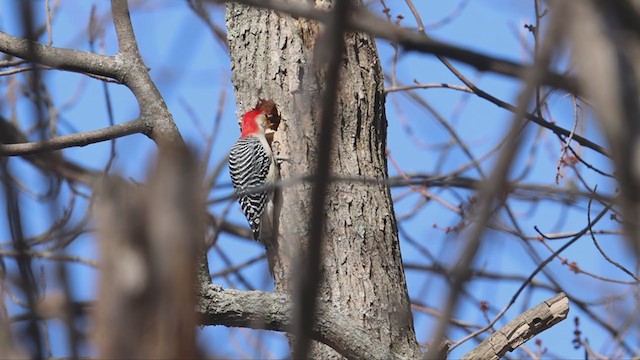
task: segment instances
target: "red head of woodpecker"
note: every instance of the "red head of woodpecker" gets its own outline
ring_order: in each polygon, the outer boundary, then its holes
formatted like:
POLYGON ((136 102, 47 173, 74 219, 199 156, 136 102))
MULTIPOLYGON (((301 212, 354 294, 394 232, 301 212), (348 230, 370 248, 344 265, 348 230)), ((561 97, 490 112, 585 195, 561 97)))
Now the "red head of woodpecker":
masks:
POLYGON ((247 136, 256 136, 265 135, 266 130, 271 128, 271 123, 264 111, 258 109, 254 109, 249 111, 244 114, 242 119, 241 126, 241 137, 243 138, 247 136))
POLYGON ((248 221, 256 240, 263 240, 272 233, 271 228, 273 221, 273 186, 278 178, 278 171, 271 147, 265 136, 265 131, 272 126, 267 114, 262 109, 253 109, 243 115, 241 125, 241 136, 231 149, 229 157, 229 168, 232 182, 242 210, 248 221))

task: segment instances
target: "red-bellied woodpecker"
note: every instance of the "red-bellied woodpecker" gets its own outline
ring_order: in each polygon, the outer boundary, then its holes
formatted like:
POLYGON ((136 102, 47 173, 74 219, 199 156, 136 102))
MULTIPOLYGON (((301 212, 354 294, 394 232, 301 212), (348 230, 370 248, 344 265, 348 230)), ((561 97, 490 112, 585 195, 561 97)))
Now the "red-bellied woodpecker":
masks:
POLYGON ((269 187, 275 184, 279 176, 274 155, 270 145, 265 136, 266 129, 270 128, 271 124, 266 113, 261 108, 246 112, 243 116, 241 126, 241 136, 231 149, 229 157, 229 167, 231 179, 239 201, 241 208, 249 223, 255 240, 263 240, 272 233, 274 207, 273 200, 274 189, 269 187))

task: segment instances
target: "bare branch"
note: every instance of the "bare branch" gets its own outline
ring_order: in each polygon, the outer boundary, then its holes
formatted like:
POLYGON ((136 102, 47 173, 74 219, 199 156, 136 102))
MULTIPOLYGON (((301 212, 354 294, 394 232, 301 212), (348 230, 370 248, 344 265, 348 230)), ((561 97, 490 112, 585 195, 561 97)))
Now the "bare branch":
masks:
POLYGON ((459 294, 468 278, 468 271, 480 247, 485 227, 497 209, 502 207, 500 199, 506 185, 508 174, 519 147, 519 141, 522 137, 522 129, 525 124, 524 116, 528 104, 537 86, 544 77, 557 41, 557 37, 562 31, 561 13, 556 13, 550 24, 549 34, 540 53, 537 58, 535 66, 528 71, 525 80, 525 87, 518 98, 518 110, 514 115, 512 124, 506 136, 506 141, 490 177, 484 181, 480 192, 477 206, 474 210, 478 218, 470 232, 468 241, 459 258, 457 265, 452 274, 452 284, 445 303, 444 316, 438 324, 434 338, 434 345, 426 355, 426 358, 433 358, 437 353, 438 347, 445 335, 449 324, 447 320, 453 313, 459 294))
MULTIPOLYGON (((346 20, 347 29, 353 31, 361 31, 402 46, 407 50, 411 50, 439 55, 471 65, 481 71, 492 72, 515 78, 523 78, 531 65, 523 65, 512 61, 489 56, 464 48, 455 46, 435 40, 410 30, 385 21, 365 10, 359 9, 354 11, 346 20)), ((281 0, 233 0, 236 2, 256 7, 265 8, 288 14, 294 17, 303 17, 327 23, 331 12, 317 9, 309 2, 292 3, 281 0)), ((541 83, 566 90, 577 95, 581 94, 575 79, 548 71, 540 80, 541 83)))
POLYGON ((118 64, 117 57, 112 57, 81 51, 47 46, 21 38, 16 37, 0 31, 0 52, 4 53, 30 61, 58 69, 91 74, 119 80, 121 76, 120 67, 118 64))
POLYGON ((43 141, 9 144, 0 144, 0 156, 22 156, 74 147, 82 147, 87 145, 122 137, 136 133, 141 133, 145 131, 145 125, 139 118, 128 122, 97 130, 81 133, 66 135, 43 141))
POLYGON ((466 360, 477 359, 499 359, 504 357, 506 353, 514 350, 538 334, 550 328, 566 318, 569 311, 569 301, 567 297, 564 293, 560 293, 555 296, 524 312, 501 328, 486 339, 477 347, 462 358, 466 360))
POLYGON ((127 0, 111 0, 112 8, 113 20, 116 31, 120 53, 132 55, 136 58, 141 58, 138 47, 130 17, 129 9, 127 0))
POLYGON ((155 84, 148 73, 149 69, 146 66, 139 52, 130 17, 129 9, 127 0, 112 0, 111 4, 114 24, 116 28, 119 47, 119 53, 123 58, 126 75, 122 81, 133 93, 139 105, 142 119, 149 130, 145 133, 159 145, 165 144, 171 147, 185 145, 182 137, 176 126, 172 116, 155 84))
POLYGON ((28 256, 34 258, 40 258, 64 262, 73 262, 80 263, 97 269, 98 265, 96 261, 78 256, 61 253, 57 253, 50 251, 42 250, 44 251, 30 250, 26 251, 22 254, 14 250, 0 250, 0 255, 9 257, 28 256))
POLYGON ((393 86, 389 88, 385 88, 385 93, 397 92, 418 89, 427 89, 440 88, 451 89, 455 90, 470 93, 474 93, 469 87, 452 84, 442 83, 426 83, 425 84, 403 85, 393 86))
MULTIPOLYGON (((491 328, 506 312, 515 302, 518 297, 540 271, 541 271, 554 259, 561 253, 573 244, 584 235, 588 232, 591 227, 603 218, 605 214, 609 211, 611 204, 602 210, 582 231, 576 234, 573 238, 563 245, 550 256, 540 263, 535 270, 527 278, 512 297, 507 305, 484 327, 466 336, 454 344, 453 344, 451 349, 455 348, 461 344, 474 337, 491 328)), ((581 307, 581 310, 585 311, 585 309, 581 307)))
MULTIPOLYGON (((203 292, 198 309, 202 316, 201 325, 221 325, 288 332, 292 330, 292 315, 294 305, 289 296, 284 294, 255 291, 224 290, 219 286, 211 285, 203 292)), ((394 359, 400 358, 378 342, 372 339, 376 338, 358 327, 346 316, 335 312, 334 308, 320 301, 317 305, 317 317, 323 321, 314 322, 310 332, 311 338, 326 344, 347 358, 352 359, 394 359)))

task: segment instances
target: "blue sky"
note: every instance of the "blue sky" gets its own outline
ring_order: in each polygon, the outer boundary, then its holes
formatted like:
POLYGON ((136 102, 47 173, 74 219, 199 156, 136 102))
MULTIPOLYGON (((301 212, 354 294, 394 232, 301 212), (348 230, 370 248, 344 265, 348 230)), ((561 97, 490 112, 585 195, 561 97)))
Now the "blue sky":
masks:
MULTIPOLYGON (((141 52, 185 139, 203 152, 204 146, 198 125, 210 131, 222 96, 223 116, 211 155, 210 169, 222 160, 238 135, 235 108, 228 55, 182 1, 147 2, 132 8, 132 18, 141 52)), ((522 25, 534 22, 533 0, 472 0, 453 21, 436 28, 430 27, 456 10, 460 1, 416 0, 416 4, 431 35, 440 40, 511 60, 527 62, 532 58, 522 45, 532 46, 531 36, 522 25)), ((387 96, 388 148, 404 173, 446 174, 469 161, 459 149, 453 149, 442 166, 438 165, 437 147, 450 141, 449 135, 436 120, 400 93, 387 96), (417 144, 407 136, 406 127, 426 146, 417 144)), ((513 115, 475 96, 448 89, 419 90, 419 95, 451 122, 460 137, 468 143, 475 156, 481 155, 493 147, 510 126, 513 115)), ((54 102, 59 106, 72 100, 73 105, 60 114, 59 134, 99 129, 108 125, 102 84, 78 74, 48 71, 44 74, 54 102)), ((276 333, 208 326, 200 332, 202 345, 221 356, 260 357, 285 357, 287 352, 284 336, 276 333), (260 353, 244 352, 256 339, 264 336, 266 350, 260 353)), ((443 228, 457 225, 459 217, 432 201, 415 216, 401 223, 401 228, 433 252, 440 259, 453 262, 464 245, 466 232, 445 235, 443 228)), ((89 51, 87 25, 92 4, 105 22, 104 53, 115 54, 117 42, 108 16, 109 1, 65 1, 53 25, 53 45, 89 51)), ((525 183, 554 185, 560 147, 557 138, 548 131, 531 125, 512 172, 515 176, 530 166, 525 183)), ((514 200, 511 204, 526 234, 534 234, 534 224, 546 232, 577 231, 586 225, 584 200, 578 210, 565 209, 552 202, 542 200, 536 207, 514 200)), ((528 275, 534 267, 519 239, 491 229, 486 232, 484 246, 476 261, 477 267, 497 272, 528 275)), ((573 316, 581 316, 582 330, 596 350, 608 351, 609 337, 574 306, 568 319, 540 336, 544 346, 562 358, 582 357, 582 350, 577 351, 572 348, 573 316)), ((398 80, 403 83, 460 83, 434 56, 401 51, 397 69, 398 80)), ((141 134, 117 140, 118 155, 113 171, 143 182, 155 150, 153 143, 141 134)), ((587 301, 603 294, 618 294, 630 291, 629 286, 604 283, 572 272, 555 260, 548 268, 563 287, 587 301)), ((407 271, 410 295, 413 299, 437 308, 443 305, 444 281, 427 273, 407 271)), ((522 84, 504 77, 480 73, 463 64, 454 64, 482 89, 513 104, 522 84)), ((619 279, 623 275, 603 260, 586 236, 563 255, 592 272, 619 279)), ((473 281, 468 289, 476 298, 487 301, 495 309, 503 308, 520 282, 473 281)), ((68 158, 92 168, 101 168, 108 159, 109 143, 62 151, 68 158)), ((263 250, 259 245, 224 235, 220 239, 221 247, 235 264, 262 254, 263 250)), ((134 119, 139 111, 132 95, 122 86, 109 85, 117 123, 134 119)), ((76 297, 90 300, 94 296, 97 272, 83 265, 75 264, 70 267, 76 297)), ((45 230, 50 221, 46 208, 24 195, 27 235, 33 235, 45 230)), ((573 127, 573 106, 569 97, 557 92, 549 101, 551 118, 566 129, 573 127)), ((21 25, 15 13, 16 1, 0 0, 0 30, 19 35, 21 25)), ((632 268, 634 261, 618 236, 608 236, 601 241, 610 256, 632 268)), ((11 159, 11 166, 30 187, 44 192, 46 186, 38 173, 19 159, 11 159)), ((536 290, 525 293, 504 318, 509 319, 554 294, 548 291, 536 290)), ((246 268, 243 274, 256 289, 272 289, 265 261, 246 268)), ((83 235, 68 249, 68 253, 97 258, 93 236, 83 235)), ((52 321, 50 331, 54 356, 68 356, 60 323, 52 321)), ((474 302, 462 301, 456 317, 472 322, 486 323, 474 302)), ((614 192, 612 182, 582 167, 581 172, 587 182, 607 194, 614 192)), ((402 25, 412 27, 415 23, 403 0, 386 1, 394 16, 403 14, 402 25)), ((587 116, 579 126, 583 134, 601 144, 605 144, 596 121, 587 116)), ((405 263, 429 265, 428 261, 402 238, 402 252, 405 263)), ((416 331, 420 342, 426 341, 434 323, 432 318, 416 314, 416 331)), ((454 205, 473 193, 460 190, 429 189, 454 205)), ((422 198, 414 194, 395 202, 396 214, 407 214, 422 198)), ((383 68, 390 72, 394 48, 381 40, 378 45, 383 68)), ((587 149, 580 153, 595 166, 611 172, 611 166, 605 158, 587 149)), ((16 108, 21 124, 28 126, 34 113, 26 101, 19 101, 16 108)), ((225 267, 218 255, 212 252, 210 258, 212 273, 225 267)), ((557 187, 571 187, 578 183, 570 170, 557 187)), ((217 24, 224 26, 224 10, 219 6, 210 13, 217 24)), ((74 221, 80 221, 87 210, 86 203, 81 200, 73 215, 74 221)), ((245 221, 235 203, 228 217, 239 224, 245 221)), ((451 353, 455 359, 476 345, 472 340, 451 353)), ((0 222, 0 242, 10 239, 6 224, 0 222)), ((598 229, 618 229, 617 225, 607 219, 597 225, 598 229)), ((215 280, 226 287, 240 286, 237 279, 215 280)), ((8 80, 0 77, 0 94, 9 94, 8 80)), ((230 187, 224 187, 209 195, 215 197, 230 193, 230 187)), ((0 113, 8 117, 12 107, 0 103, 0 113)), ((44 1, 34 1, 33 6, 41 14, 44 8, 44 1)), ((455 341, 465 334, 454 329, 450 334, 455 341)), ((379 2, 371 1, 371 8, 381 15, 379 2)), ((534 245, 543 258, 549 255, 539 244, 534 245)), ((491 158, 481 166, 490 173, 492 163, 491 158)), ((52 269, 50 262, 37 261, 45 270, 52 269)), ((406 188, 392 190, 393 196, 401 196, 406 188)), ((477 171, 468 171, 463 175, 478 178, 477 171)), ((20 311, 16 305, 8 301, 12 313, 20 311)), ((223 211, 227 204, 212 207, 217 212, 223 211)), ((606 319, 609 309, 603 307, 601 315, 606 319)), ((564 242, 550 242, 555 249, 564 242)), ((390 165, 390 176, 398 174, 390 165)), ((63 197, 69 196, 69 189, 64 188, 63 197)), ((594 204, 594 215, 602 206, 594 204)))

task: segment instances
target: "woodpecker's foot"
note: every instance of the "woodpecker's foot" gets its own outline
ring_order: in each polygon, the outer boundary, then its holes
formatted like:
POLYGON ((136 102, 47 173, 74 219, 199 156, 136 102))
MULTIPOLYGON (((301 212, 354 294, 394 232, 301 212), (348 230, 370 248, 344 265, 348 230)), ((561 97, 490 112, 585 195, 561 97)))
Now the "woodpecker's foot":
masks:
POLYGON ((282 164, 283 162, 287 162, 292 163, 292 160, 288 158, 278 157, 276 157, 276 161, 278 165, 282 164))

